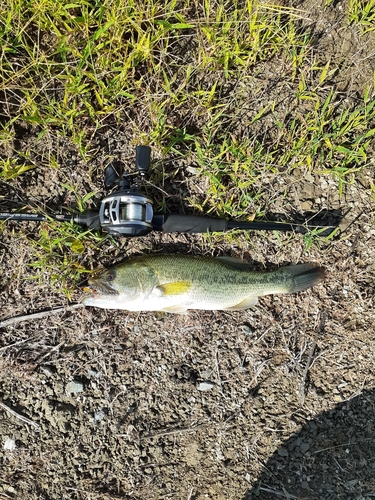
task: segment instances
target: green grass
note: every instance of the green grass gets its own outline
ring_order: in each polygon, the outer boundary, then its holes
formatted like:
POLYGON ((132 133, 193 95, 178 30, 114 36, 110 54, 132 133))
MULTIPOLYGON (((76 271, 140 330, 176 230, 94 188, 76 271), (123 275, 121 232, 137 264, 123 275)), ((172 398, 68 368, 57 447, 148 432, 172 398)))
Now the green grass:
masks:
MULTIPOLYGON (((178 0, 78 1, 74 2, 6 0, 0 7, 0 178, 11 184, 41 168, 63 170, 59 188, 71 194, 81 212, 101 186, 96 157, 100 156, 104 163, 111 153, 102 154, 96 142, 108 129, 125 131, 130 147, 143 143, 153 146, 153 155, 162 160, 172 155, 191 162, 198 173, 193 180, 182 179, 190 189, 186 201, 195 212, 233 218, 250 219, 265 216, 270 209, 269 194, 263 185, 264 179, 290 175, 294 170, 307 169, 316 174, 333 178, 341 196, 346 183, 352 182, 357 172, 368 165, 375 126, 375 104, 373 87, 367 86, 355 100, 336 91, 331 82, 338 69, 332 61, 315 61, 308 32, 300 28, 305 12, 258 0, 237 1, 221 0, 178 0), (69 169, 56 148, 61 138, 76 150, 87 194, 77 180, 69 181, 69 169), (34 139, 32 146, 22 145, 22 133, 25 129, 34 139), (286 88, 289 98, 290 113, 282 112, 286 88), (277 91, 267 95, 275 87, 285 92, 279 99, 277 91), (205 189, 194 189, 201 181, 205 189), (52 147, 43 147, 51 139, 52 147)), ((32 240, 38 270, 50 269, 51 277, 62 275, 62 288, 67 292, 84 270, 83 262, 86 249, 100 244, 100 237, 67 225, 49 224, 38 226, 38 236, 32 240)), ((364 31, 373 30, 374 3, 351 0, 348 13, 349 22, 359 23, 364 31)), ((151 183, 161 186, 178 175, 178 159, 175 166, 164 169, 159 161, 150 175, 151 183)), ((168 205, 168 200, 157 190, 153 192, 157 210, 168 205)))
MULTIPOLYGON (((347 22, 355 24, 359 26, 362 33, 364 34, 371 31, 375 30, 375 0, 349 0, 348 10, 346 11, 347 22)), ((325 0, 324 4, 326 8, 330 6, 335 9, 338 7, 334 4, 334 0, 325 0)))
MULTIPOLYGON (((3 138, 10 133, 12 125, 19 120, 37 126, 40 133, 51 127, 56 127, 78 144, 82 155, 86 150, 86 128, 99 126, 110 116, 119 117, 123 106, 134 106, 146 95, 148 114, 153 123, 159 123, 164 113, 188 102, 206 110, 214 97, 216 83, 207 91, 207 78, 212 71, 218 71, 226 79, 247 70, 258 61, 268 58, 279 52, 286 52, 296 65, 295 49, 303 44, 294 31, 294 11, 250 2, 240 8, 236 2, 205 2, 201 7, 193 2, 122 2, 115 0, 94 4, 82 1, 75 3, 41 1, 33 3, 9 0, 1 15, 2 22, 1 31, 2 58, 1 75, 5 101, 10 109, 9 122, 2 132, 3 138), (192 49, 182 45, 192 43, 192 49), (178 55, 184 49, 186 54, 178 55)), ((148 130, 156 143, 162 139, 164 130, 148 130)))
POLYGON ((360 27, 362 33, 366 33, 375 30, 375 0, 349 0, 349 22, 357 23, 360 27))
POLYGON ((6 181, 16 178, 23 173, 35 167, 33 165, 19 164, 17 160, 13 158, 4 158, 1 163, 0 178, 6 181))
POLYGON ((87 232, 82 232, 74 225, 67 223, 60 224, 51 221, 50 223, 42 223, 39 230, 39 235, 37 240, 31 240, 31 246, 33 250, 33 261, 29 264, 31 271, 29 279, 37 280, 41 284, 47 280, 58 293, 64 293, 70 299, 71 293, 82 280, 82 276, 86 276, 90 271, 85 268, 80 261, 79 257, 86 251, 90 249, 94 249, 99 252, 100 239, 96 245, 91 234, 89 239, 87 232))
POLYGON ((329 175, 337 179, 338 188, 341 197, 344 183, 349 182, 353 174, 370 163, 367 152, 375 134, 374 124, 375 118, 375 101, 369 98, 368 92, 366 92, 362 102, 354 107, 346 107, 335 94, 333 88, 329 91, 327 96, 323 99, 313 92, 307 92, 303 85, 299 85, 301 91, 298 96, 300 100, 308 100, 311 104, 311 109, 303 116, 301 115, 293 119, 284 131, 283 137, 278 146, 285 150, 284 162, 293 164, 293 168, 306 165, 315 172, 329 175))

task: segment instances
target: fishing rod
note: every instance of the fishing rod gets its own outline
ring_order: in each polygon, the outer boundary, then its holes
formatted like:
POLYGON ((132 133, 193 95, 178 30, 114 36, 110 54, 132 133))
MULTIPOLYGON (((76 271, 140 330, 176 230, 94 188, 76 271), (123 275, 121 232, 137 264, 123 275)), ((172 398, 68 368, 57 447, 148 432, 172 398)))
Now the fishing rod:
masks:
POLYGON ((28 213, 0 212, 0 220, 21 221, 47 221, 51 219, 60 222, 73 222, 89 229, 100 230, 113 236, 134 237, 143 236, 153 231, 172 233, 176 232, 189 233, 223 232, 229 230, 238 229, 242 230, 291 231, 304 234, 313 229, 331 230, 334 226, 309 226, 289 223, 269 222, 251 222, 221 219, 212 217, 181 214, 154 214, 152 200, 140 192, 140 187, 149 169, 151 161, 151 147, 142 145, 136 147, 136 168, 139 176, 134 177, 134 173, 124 173, 120 177, 112 163, 105 169, 104 184, 107 189, 117 185, 119 189, 102 200, 99 210, 91 210, 78 214, 40 214, 28 213))

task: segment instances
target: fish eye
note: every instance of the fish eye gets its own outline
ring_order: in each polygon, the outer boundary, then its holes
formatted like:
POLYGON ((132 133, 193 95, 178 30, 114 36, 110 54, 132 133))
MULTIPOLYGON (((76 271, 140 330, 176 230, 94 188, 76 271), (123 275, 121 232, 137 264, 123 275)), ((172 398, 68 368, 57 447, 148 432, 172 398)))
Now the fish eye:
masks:
POLYGON ((106 277, 106 278, 108 282, 112 282, 113 281, 115 276, 114 275, 113 273, 108 273, 106 277))

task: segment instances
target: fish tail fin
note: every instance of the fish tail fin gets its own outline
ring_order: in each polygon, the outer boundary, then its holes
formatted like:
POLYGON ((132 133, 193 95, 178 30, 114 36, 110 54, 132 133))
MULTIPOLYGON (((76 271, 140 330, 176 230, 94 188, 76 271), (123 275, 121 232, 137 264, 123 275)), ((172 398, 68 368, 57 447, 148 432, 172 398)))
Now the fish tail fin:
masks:
POLYGON ((288 283, 288 290, 285 291, 285 293, 294 293, 299 292, 305 290, 314 286, 324 279, 325 275, 325 269, 322 267, 315 264, 307 263, 309 264, 304 264, 294 265, 282 268, 281 271, 290 279, 287 279, 288 283))

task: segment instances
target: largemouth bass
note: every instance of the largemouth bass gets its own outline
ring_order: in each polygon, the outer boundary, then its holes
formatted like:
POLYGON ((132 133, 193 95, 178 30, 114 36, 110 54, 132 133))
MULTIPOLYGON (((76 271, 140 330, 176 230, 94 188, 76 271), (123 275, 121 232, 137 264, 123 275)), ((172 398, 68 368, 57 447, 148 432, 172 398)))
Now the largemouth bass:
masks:
POLYGON ((214 258, 182 255, 149 255, 132 259, 104 272, 97 277, 89 280, 89 291, 83 299, 84 305, 112 309, 122 309, 130 311, 163 311, 171 313, 184 313, 189 309, 214 310, 239 310, 249 308, 257 303, 258 297, 270 294, 299 292, 313 286, 324 278, 324 269, 314 264, 303 264, 283 267, 271 272, 254 272, 246 262, 236 259, 225 257, 214 258))

